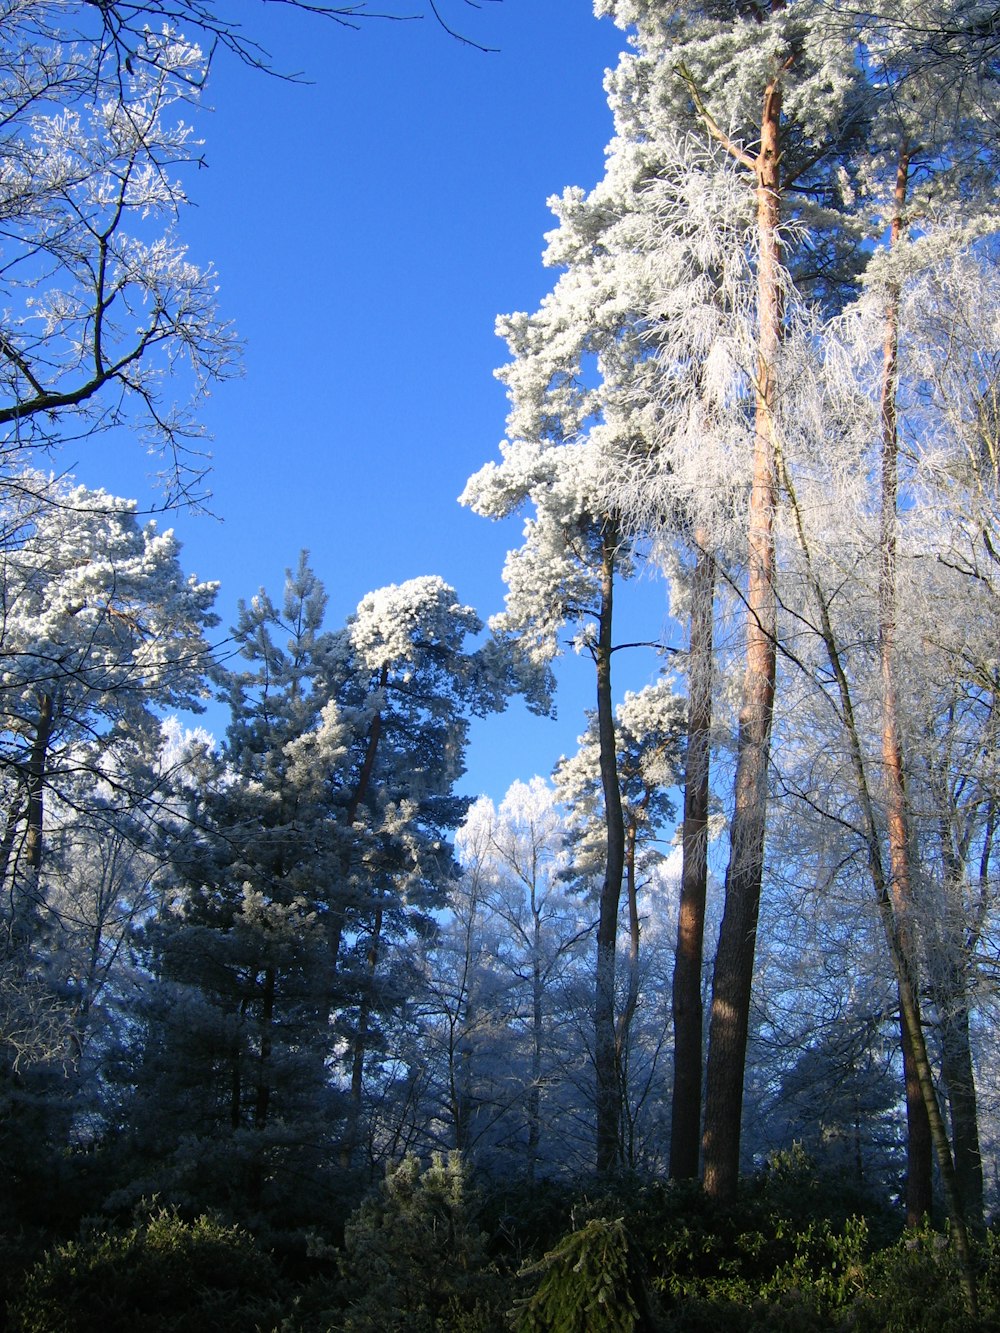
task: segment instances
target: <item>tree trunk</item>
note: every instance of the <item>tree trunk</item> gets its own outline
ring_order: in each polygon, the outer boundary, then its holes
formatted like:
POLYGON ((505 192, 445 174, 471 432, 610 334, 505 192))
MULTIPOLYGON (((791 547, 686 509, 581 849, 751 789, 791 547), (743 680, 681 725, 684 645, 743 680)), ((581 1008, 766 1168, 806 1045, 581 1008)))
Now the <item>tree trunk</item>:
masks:
MULTIPOLYGON (((886 309, 880 408, 882 434, 879 603, 879 645, 882 686, 882 741, 890 874, 890 889, 900 943, 915 995, 919 996, 911 922, 913 903, 909 837, 895 675, 898 454, 896 394, 898 381, 898 289, 892 285, 886 309)), ((917 1227, 932 1208, 932 1147, 929 1122, 923 1100, 913 1047, 904 1022, 901 1030, 907 1115, 907 1225, 917 1227)), ((898 245, 902 230, 909 166, 909 150, 905 142, 899 154, 894 195, 894 212, 890 233, 890 250, 898 245)))
MULTIPOLYGON (((374 981, 378 963, 382 922, 382 909, 379 905, 375 910, 370 946, 367 957, 368 985, 361 997, 353 1050, 349 1123, 341 1151, 341 1163, 346 1168, 356 1147, 363 1089, 364 1061, 367 1045, 374 981)), ((361 804, 368 794, 382 732, 383 721, 381 710, 377 710, 370 725, 365 754, 357 784, 346 808, 345 817, 348 828, 355 826, 361 804)), ((344 910, 340 908, 334 912, 330 940, 332 969, 336 970, 345 919, 344 910)), ((385 690, 388 679, 388 666, 383 664, 379 677, 378 690, 385 690)), ((344 864, 345 879, 349 871, 349 861, 344 864)))
MULTIPOLYGON (((616 1062, 618 1074, 621 1126, 619 1137, 621 1161, 630 1168, 634 1165, 634 1124, 629 1103, 628 1070, 629 1034, 639 1000, 639 956, 641 931, 638 907, 638 890, 636 860, 637 834, 637 815, 630 815, 626 828, 624 871, 629 925, 629 941, 627 987, 625 1002, 616 1022, 616 1062)), ((648 802, 648 791, 642 805, 648 802)))
POLYGON ((611 683, 613 584, 617 537, 615 526, 609 522, 602 537, 601 600, 597 643, 595 647, 600 763, 607 836, 607 854, 605 874, 600 894, 595 989, 596 1161, 598 1173, 612 1172, 619 1162, 619 1086, 616 1053, 615 1008, 615 964, 618 917, 624 867, 625 845, 624 821, 618 775, 611 683))
POLYGON ((964 971, 959 965, 939 994, 936 988, 941 1027, 941 1068, 949 1103, 956 1181, 966 1219, 973 1231, 981 1231, 983 1226, 984 1192, 983 1168, 978 1129, 978 1107, 970 1040, 968 1000, 965 991, 964 971))
MULTIPOLYGON (((18 829, 25 810, 25 793, 20 781, 20 772, 16 770, 18 783, 8 809, 3 836, 0 840, 0 893, 6 888, 18 829)), ((5 924, 5 948, 9 951, 13 951, 15 939, 15 920, 13 912, 5 924)), ((16 900, 15 887, 12 883, 9 890, 9 899, 12 905, 16 900)))
POLYGON ((674 1079, 671 1120, 670 1173, 672 1179, 692 1179, 698 1175, 701 1104, 703 1033, 702 976, 703 945, 707 892, 707 863, 710 751, 709 738, 712 710, 713 610, 715 573, 714 560, 707 548, 707 534, 700 531, 694 535, 698 553, 694 579, 689 648, 689 705, 682 840, 682 877, 672 996, 674 1039, 674 1079))
MULTIPOLYGON (((366 744, 366 751, 357 783, 345 809, 345 823, 348 828, 354 827, 362 801, 366 799, 374 770, 383 724, 381 710, 377 710, 372 720, 366 744)), ((336 972, 346 918, 343 904, 334 904, 330 916, 329 939, 332 971, 336 972)), ((346 881, 350 874, 351 854, 348 846, 342 860, 342 873, 346 881)), ((385 690, 388 680, 388 666, 384 664, 381 668, 377 690, 385 690)))
POLYGON ((347 1166, 358 1143, 364 1080, 364 1058, 367 1051, 370 1018, 372 1010, 376 976, 380 953, 380 942, 384 915, 380 905, 375 911, 370 942, 366 958, 367 970, 367 984, 360 998, 357 1027, 354 1040, 350 1101, 351 1105, 349 1127, 341 1154, 342 1165, 347 1166))
POLYGON ((742 1104, 756 933, 762 879, 767 800, 767 774, 776 677, 776 624, 774 522, 776 501, 773 427, 777 392, 774 376, 782 329, 779 225, 781 84, 777 74, 766 89, 762 113, 760 149, 756 162, 759 339, 755 404, 755 432, 748 540, 747 630, 746 664, 740 713, 730 857, 726 879, 725 908, 714 969, 703 1142, 704 1188, 711 1197, 726 1198, 734 1194, 738 1181, 742 1104))
MULTIPOLYGON (((978 911, 970 924, 964 909, 964 892, 967 882, 964 860, 953 842, 951 814, 952 808, 948 784, 937 770, 928 775, 938 808, 938 838, 941 852, 943 897, 933 913, 929 946, 932 999, 937 1010, 941 1047, 941 1073, 948 1097, 956 1178, 967 1221, 974 1232, 983 1229, 984 1183, 978 1124, 978 1107, 970 1036, 967 956, 980 940, 981 928, 978 911)), ((983 902, 988 901, 988 844, 983 853, 986 862, 980 881, 983 902)), ((988 815, 986 832, 987 844, 992 839, 991 819, 988 815)))
POLYGON ((25 846, 26 866, 37 877, 42 865, 44 794, 48 750, 53 724, 53 700, 51 694, 43 693, 39 698, 39 715, 27 767, 27 830, 25 846))
MULTIPOLYGON (((531 1078, 527 1108, 528 1129, 527 1150, 527 1176, 529 1181, 534 1182, 536 1172, 540 1145, 541 1119, 541 1091, 542 1057, 544 1046, 544 983, 541 954, 541 924, 533 900, 532 1014, 532 1055, 531 1078)), ((535 892, 533 880, 532 887, 532 899, 535 892)))
POLYGON ((820 630, 838 693, 862 819, 862 831, 879 912, 896 979, 903 1030, 912 1055, 912 1064, 927 1114, 933 1150, 937 1159, 968 1311, 975 1317, 978 1305, 975 1276, 964 1213, 953 1158, 936 1093, 914 989, 897 925, 889 878, 885 868, 879 830, 849 684, 830 619, 829 606, 816 573, 792 484, 786 472, 783 477, 791 503, 798 536, 806 561, 809 579, 816 597, 820 619, 820 630))
POLYGON ((262 1130, 267 1126, 271 1092, 271 1071, 272 1033, 275 998, 276 977, 274 967, 267 967, 264 973, 260 1025, 260 1034, 254 1112, 254 1129, 262 1130))

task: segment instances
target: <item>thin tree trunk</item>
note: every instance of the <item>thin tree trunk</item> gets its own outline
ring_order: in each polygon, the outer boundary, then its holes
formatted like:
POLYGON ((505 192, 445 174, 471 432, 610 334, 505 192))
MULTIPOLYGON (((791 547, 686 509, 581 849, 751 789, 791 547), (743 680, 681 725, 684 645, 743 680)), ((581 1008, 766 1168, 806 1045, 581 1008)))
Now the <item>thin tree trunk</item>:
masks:
POLYGON ((239 1015, 236 1032, 230 1053, 231 1062, 230 1081, 230 1124, 234 1131, 239 1129, 242 1121, 242 1053, 243 1049, 242 1030, 250 1004, 249 997, 244 997, 240 1004, 239 1015))
POLYGON ((30 943, 33 931, 34 913, 39 900, 39 888, 43 857, 44 821, 44 795, 47 778, 47 762, 54 721, 53 696, 47 692, 38 695, 38 716, 34 735, 25 768, 26 822, 23 847, 24 873, 19 875, 16 861, 10 885, 10 917, 8 933, 11 948, 16 951, 30 943))
POLYGON ((698 1175, 703 1049, 702 963, 707 891, 707 863, 712 695, 713 616, 715 562, 707 547, 707 534, 700 530, 695 536, 698 553, 694 579, 689 648, 689 702, 682 840, 682 877, 672 996, 674 1039, 674 1079, 671 1118, 670 1174, 673 1179, 692 1179, 698 1175))
POLYGON ((271 1072, 272 1034, 275 997, 276 977, 274 967, 267 967, 264 973, 260 1026, 260 1037, 254 1111, 254 1129, 262 1130, 267 1126, 271 1092, 271 1072))
POLYGON ((616 1022, 616 1042, 619 1058, 626 1048, 631 1025, 638 1005, 639 991, 639 960, 641 933, 638 905, 638 890, 636 861, 637 839, 637 826, 634 819, 629 819, 626 830, 626 847, 624 863, 624 882, 626 890, 629 930, 628 976, 625 1002, 616 1022))
POLYGON ((774 525, 776 500, 773 426, 777 393, 775 366, 781 341, 783 310, 780 269, 780 140, 781 94, 780 74, 766 88, 762 114, 760 149, 756 162, 759 345, 755 399, 755 432, 748 540, 747 649, 740 713, 730 858, 726 879, 725 906, 714 969, 703 1139, 704 1189, 713 1198, 730 1198, 738 1183, 743 1090, 756 934, 761 889, 767 802, 767 777, 776 675, 776 623, 774 525))
POLYGON ((8 877, 18 829, 25 811, 25 791, 19 780, 18 785, 8 809, 3 837, 0 841, 0 889, 8 885, 7 894, 9 908, 5 925, 5 948, 12 952, 15 946, 17 914, 16 876, 12 875, 8 883, 8 877))
MULTIPOLYGON (((371 782, 383 725, 382 714, 380 710, 375 713, 370 726, 365 755, 357 783, 345 809, 345 823, 349 829, 355 825, 361 804, 366 799, 371 782)), ((344 906, 337 903, 330 914, 330 950, 332 971, 336 972, 346 917, 344 906)), ((384 664, 380 670, 378 691, 385 690, 388 680, 388 665, 384 664)), ((348 847, 342 861, 342 872, 345 879, 350 875, 350 851, 348 847)))
POLYGON ((867 853, 880 918, 896 978, 902 1020, 928 1119, 933 1149, 936 1154, 968 1311, 976 1316, 978 1300, 967 1227, 951 1151, 934 1084, 915 993, 897 926, 888 876, 885 869, 879 830, 849 684, 830 618, 829 607, 816 574, 792 483, 786 471, 783 477, 794 515, 798 537, 806 562, 809 581, 815 595, 820 616, 820 632, 837 689, 862 819, 862 835, 867 853))
POLYGON ((19 781, 8 809, 3 836, 0 840, 0 889, 6 883, 18 827, 25 812, 25 803, 24 790, 19 781))
MULTIPOLYGON (((890 889, 899 939, 915 996, 919 996, 912 926, 913 894, 902 750, 899 730, 895 664, 897 577, 896 573, 898 466, 897 410, 899 311, 898 289, 892 284, 886 309, 880 409, 882 435, 879 604, 879 645, 882 686, 882 742, 890 873, 890 889)), ((907 1115, 907 1225, 917 1227, 932 1208, 932 1149, 930 1127, 921 1091, 915 1053, 904 1021, 901 1032, 907 1115)), ((890 250, 898 245, 901 236, 909 170, 909 149, 904 142, 899 154, 894 195, 894 212, 890 233, 890 250)))
MULTIPOLYGON (((347 1168, 356 1145, 363 1090, 364 1059, 366 1051, 375 973, 378 965, 383 910, 379 905, 375 910, 371 941, 367 957, 368 971, 368 985, 361 997, 353 1050, 349 1123, 341 1151, 341 1164, 347 1168)), ((357 784, 346 807, 345 816, 348 829, 356 823, 360 806, 367 796, 374 770, 383 725, 382 712, 377 710, 370 725, 365 754, 357 784)), ((344 908, 338 908, 333 914, 330 942, 332 969, 336 971, 345 920, 344 908)), ((388 666, 383 664, 379 677, 378 690, 385 690, 388 680, 388 666)), ((345 855, 344 871, 345 879, 349 872, 349 850, 345 855)))
POLYGON ((48 752, 53 723, 53 700, 51 694, 43 693, 39 698, 39 712, 37 725, 27 765, 27 829, 25 852, 27 868, 35 873, 36 878, 41 869, 42 861, 44 809, 44 793, 48 752))
POLYGON ((978 1129, 978 1108, 969 1027, 969 1007, 965 989, 964 972, 959 965, 938 997, 941 1026, 941 1070, 949 1101, 956 1180, 966 1218, 973 1231, 981 1231, 983 1226, 984 1186, 982 1159, 978 1129))
POLYGON ((342 1164, 347 1166, 358 1141, 358 1128, 360 1124, 364 1077, 364 1059, 367 1049, 376 975, 379 960, 383 912, 380 905, 375 911, 371 937, 366 959, 367 971, 367 984, 360 1000, 352 1060, 350 1125, 341 1154, 342 1164))
POLYGON ((542 1058, 544 1043, 544 1013, 543 1002, 544 982, 542 973, 541 946, 541 925, 534 902, 534 875, 532 886, 533 930, 532 985, 532 1067, 527 1109, 528 1128, 527 1151, 527 1180, 534 1182, 540 1146, 541 1118, 541 1088, 542 1058))
POLYGON ((935 772, 929 776, 938 807, 938 834, 942 862, 943 904, 934 912, 931 975, 932 994, 940 1029, 942 1078, 948 1095, 956 1176, 966 1218, 974 1232, 983 1229, 984 1183, 978 1124, 978 1107, 971 1046, 966 955, 979 939, 980 927, 975 920, 968 930, 963 904, 966 875, 963 859, 953 844, 947 783, 935 772))
POLYGON ((607 850, 605 874, 600 894, 595 985, 596 1164, 599 1174, 613 1171, 618 1164, 620 1100, 616 1054, 615 1009, 615 959, 619 907, 624 869, 625 845, 624 821, 618 775, 611 681, 613 587, 617 534, 614 524, 608 523, 602 538, 601 601, 597 642, 595 646, 600 764, 606 824, 607 850))
MULTIPOLYGON (((631 815, 627 820, 624 871, 629 927, 629 941, 627 987, 625 1001, 616 1022, 616 1060, 622 1121, 619 1133, 621 1161, 630 1167, 634 1165, 634 1126, 629 1103, 628 1070, 629 1036, 639 998, 639 957, 641 930, 638 907, 638 890, 636 860, 637 832, 637 815, 631 815)), ((648 790, 640 808, 648 803, 648 790)))

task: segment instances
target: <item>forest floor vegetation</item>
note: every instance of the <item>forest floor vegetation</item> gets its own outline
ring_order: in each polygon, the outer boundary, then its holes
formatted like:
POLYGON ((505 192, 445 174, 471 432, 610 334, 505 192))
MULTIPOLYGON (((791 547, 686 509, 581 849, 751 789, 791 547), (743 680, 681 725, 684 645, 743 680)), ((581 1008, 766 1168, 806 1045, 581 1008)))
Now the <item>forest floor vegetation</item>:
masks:
POLYGON ((784 1333, 981 1333, 1000 1328, 1000 1234, 988 1230, 976 1243, 980 1315, 973 1321, 964 1310, 960 1274, 947 1233, 932 1226, 905 1232, 891 1207, 812 1170, 803 1159, 788 1154, 745 1182, 736 1201, 723 1207, 692 1186, 621 1179, 613 1187, 571 1188, 545 1182, 491 1189, 485 1181, 473 1187, 456 1154, 425 1166, 408 1156, 353 1213, 340 1235, 291 1237, 271 1252, 247 1230, 215 1216, 188 1217, 154 1204, 127 1224, 109 1219, 85 1219, 76 1237, 41 1250, 41 1235, 5 1238, 6 1327, 14 1333, 229 1333, 502 1333, 784 1333))

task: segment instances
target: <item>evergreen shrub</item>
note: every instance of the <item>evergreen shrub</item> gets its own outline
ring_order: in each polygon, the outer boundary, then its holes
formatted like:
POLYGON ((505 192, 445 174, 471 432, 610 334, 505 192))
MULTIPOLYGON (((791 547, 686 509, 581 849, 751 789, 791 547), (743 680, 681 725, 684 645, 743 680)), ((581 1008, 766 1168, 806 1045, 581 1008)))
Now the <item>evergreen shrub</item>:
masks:
POLYGON ((275 1298, 279 1280, 270 1259, 246 1232, 203 1216, 188 1224, 171 1211, 160 1210, 129 1230, 95 1230, 79 1240, 56 1246, 27 1274, 21 1293, 9 1311, 9 1326, 13 1333, 173 1333, 250 1333, 273 1329, 280 1319, 280 1307, 275 1298))
POLYGON ((444 1157, 435 1153, 426 1170, 412 1153, 387 1172, 379 1192, 362 1204, 345 1226, 344 1289, 346 1305, 340 1326, 348 1333, 488 1333, 503 1326, 503 1288, 487 1257, 484 1236, 477 1223, 477 1202, 468 1187, 466 1170, 459 1152, 444 1157))
POLYGON ((523 1270, 523 1276, 539 1275, 536 1291, 516 1304, 511 1321, 517 1333, 635 1333, 648 1325, 641 1312, 645 1302, 631 1256, 623 1219, 594 1218, 568 1236, 541 1260, 523 1270))

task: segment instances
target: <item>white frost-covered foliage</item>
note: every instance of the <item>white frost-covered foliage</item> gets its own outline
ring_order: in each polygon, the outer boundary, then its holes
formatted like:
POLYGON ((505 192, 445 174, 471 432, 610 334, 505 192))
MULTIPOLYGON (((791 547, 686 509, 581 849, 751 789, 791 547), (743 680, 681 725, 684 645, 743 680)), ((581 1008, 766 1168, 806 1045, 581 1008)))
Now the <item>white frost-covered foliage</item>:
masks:
POLYGON ((852 246, 858 227, 848 209, 852 179, 829 158, 829 149, 857 109, 860 79, 850 43, 832 34, 819 5, 801 1, 776 14, 725 14, 710 7, 596 6, 625 28, 637 23, 631 46, 605 80, 616 125, 603 179, 590 193, 574 187, 549 201, 558 224, 548 235, 545 263, 562 271, 537 311, 501 317, 497 325, 514 358, 500 373, 511 404, 500 463, 489 464, 468 483, 462 502, 493 518, 533 505, 522 548, 507 559, 508 605, 499 625, 530 637, 536 653, 553 655, 562 621, 593 607, 594 560, 580 539, 582 515, 598 528, 610 520, 630 539, 657 539, 706 530, 725 559, 739 558, 740 533, 745 529, 757 370, 754 182, 751 170, 729 150, 753 156, 761 90, 777 49, 795 48, 798 57, 786 80, 785 113, 796 127, 787 144, 788 169, 801 177, 785 240, 806 255, 805 228, 825 247, 821 273, 852 246), (714 140, 693 104, 691 87, 712 111, 718 134, 714 140))
MULTIPOLYGON (((301 1143, 284 1151, 289 1162, 316 1152, 332 1162, 331 1138, 348 1122, 347 1140, 367 1133, 375 1151, 383 1131, 377 1107, 384 1100, 391 1111, 391 1061, 383 1063, 384 1031, 411 985, 414 940, 431 936, 454 871, 450 839, 468 805, 453 789, 462 772, 469 713, 492 709, 510 683, 501 659, 466 644, 481 628, 479 619, 440 577, 418 578, 369 593, 341 628, 325 629, 327 594, 304 552, 296 569, 287 571, 284 598, 274 602, 264 590, 242 607, 235 635, 246 669, 230 677, 232 717, 217 776, 192 795, 198 819, 173 844, 178 906, 152 939, 165 973, 183 992, 204 1033, 221 1022, 226 1031, 234 1005, 247 1019, 221 1056, 171 1021, 163 1039, 183 1058, 202 1062, 217 1096, 195 1112, 203 1141, 229 1128, 278 1130, 279 1122, 301 1128, 301 1143), (370 1080, 379 1090, 368 1105, 361 1097, 370 1080)), ((164 1097, 180 1098, 184 1089, 168 1076, 162 1083, 164 1097)), ((154 1080, 143 1095, 159 1096, 154 1080)))
POLYGON ((3 513, 8 537, 0 559, 3 577, 4 655, 0 681, 10 711, 13 691, 58 693, 70 708, 75 698, 87 709, 103 708, 124 718, 130 703, 143 709, 147 703, 197 709, 203 693, 208 649, 202 632, 218 622, 211 610, 218 586, 183 574, 179 561, 180 545, 171 530, 160 531, 154 521, 140 527, 136 519, 137 502, 32 474, 16 476, 11 490, 21 495, 3 513))
MULTIPOLYGON (((542 451, 525 487, 522 452, 517 446, 503 445, 504 461, 498 466, 491 463, 471 479, 461 499, 479 512, 495 518, 513 510, 529 498, 535 513, 524 522, 524 545, 508 553, 503 574, 508 587, 505 612, 490 619, 493 630, 516 637, 537 663, 547 663, 561 651, 559 636, 568 623, 585 636, 597 616, 600 599, 600 553, 602 530, 611 517, 602 513, 598 476, 600 465, 600 428, 596 428, 589 438, 542 451)), ((630 573, 632 564, 624 551, 617 561, 620 573, 630 573)))
POLYGON ((587 1021, 579 983, 590 940, 589 910, 563 883, 565 820, 548 783, 537 777, 528 782, 514 782, 499 805, 483 796, 473 804, 455 839, 461 871, 440 936, 426 956, 430 995, 423 1037, 430 1088, 447 1141, 468 1151, 487 1169, 525 1174, 550 1173, 586 1161, 588 1146, 579 1129, 587 1055, 581 1029, 587 1021))
POLYGON ((462 606, 456 601, 454 591, 437 575, 410 580, 402 585, 391 585, 369 594, 360 602, 350 627, 352 646, 366 666, 377 671, 387 664, 412 661, 417 654, 452 651, 466 634, 477 634, 482 625, 472 608, 462 606))
POLYGON ((208 690, 211 652, 204 633, 218 622, 212 608, 218 586, 183 574, 179 560, 180 546, 172 531, 137 523, 135 502, 32 473, 16 476, 4 514, 8 542, 0 555, 3 607, 3 655, 0 672, 4 703, 3 756, 10 779, 20 782, 42 727, 49 786, 60 787, 59 773, 115 776, 125 750, 152 764, 159 744, 159 724, 152 711, 160 706, 199 711, 208 690))
MULTIPOLYGON (((683 743, 686 730, 686 700, 676 692, 672 682, 665 678, 638 691, 627 691, 615 711, 617 767, 627 834, 635 843, 640 874, 646 876, 671 842, 671 822, 675 814, 674 794, 681 777, 683 743)), ((567 834, 572 852, 567 869, 585 885, 599 877, 605 842, 596 719, 591 715, 589 728, 579 739, 579 750, 561 759, 555 771, 556 794, 567 811, 567 834)))
MULTIPOLYGON (((863 89, 850 42, 834 32, 821 5, 801 2, 771 12, 692 5, 682 8, 610 3, 595 6, 625 28, 633 26, 632 49, 608 75, 607 86, 617 131, 608 151, 606 177, 589 198, 592 210, 612 219, 602 238, 605 268, 613 261, 615 283, 632 294, 634 317, 644 330, 644 348, 649 364, 631 407, 640 438, 606 455, 606 484, 628 519, 649 531, 709 533, 721 556, 738 555, 740 533, 745 529, 757 361, 755 182, 751 167, 759 127, 761 91, 771 75, 775 50, 795 50, 795 59, 782 80, 785 127, 783 178, 797 181, 784 210, 783 237, 793 268, 801 269, 818 296, 851 250, 860 225, 851 212, 853 163, 842 156, 844 126, 857 117, 863 89)), ((785 307, 790 314, 796 301, 789 287, 785 307)))
MULTIPOLYGON (((146 31, 125 65, 112 45, 82 39, 68 8, 39 0, 7 0, 0 13, 0 216, 3 220, 3 265, 0 287, 4 316, 0 361, 0 430, 7 450, 18 450, 64 437, 128 423, 153 445, 182 451, 185 439, 200 432, 191 410, 209 382, 233 372, 236 343, 216 310, 216 277, 210 266, 193 263, 178 232, 179 217, 188 202, 184 177, 202 155, 190 118, 207 71, 201 50, 170 30, 146 31), (172 402, 179 389, 189 401, 172 402)), ((198 466, 173 452, 168 479, 177 484, 198 466)))
POLYGON ((646 0, 599 0, 594 9, 630 32, 631 47, 605 81, 616 124, 603 180, 590 192, 571 188, 550 202, 556 218, 544 259, 561 272, 537 310, 497 321, 513 359, 500 373, 511 403, 501 458, 471 479, 462 500, 493 518, 527 510, 523 544, 507 561, 508 602, 498 626, 522 636, 542 661, 554 656, 567 620, 592 643, 599 534, 609 529, 651 544, 667 569, 689 565, 692 545, 716 556, 715 617, 741 607, 746 573, 747 504, 754 437, 765 423, 773 448, 779 676, 769 780, 782 807, 782 839, 769 843, 765 881, 821 884, 809 847, 857 886, 864 862, 844 700, 826 638, 837 644, 872 789, 882 799, 880 636, 884 631, 883 417, 888 319, 898 317, 898 496, 894 501, 894 655, 917 876, 932 903, 953 899, 926 932, 926 953, 949 914, 972 923, 976 865, 992 865, 997 786, 994 765, 998 532, 996 197, 996 68, 976 55, 975 5, 874 3, 846 13, 818 0, 790 0, 786 5, 654 4, 646 0), (764 90, 781 67, 780 345, 767 369, 776 388, 760 411, 755 168, 764 90), (892 234, 900 167, 908 172, 902 218, 892 234), (965 887, 948 886, 958 865, 965 887))

